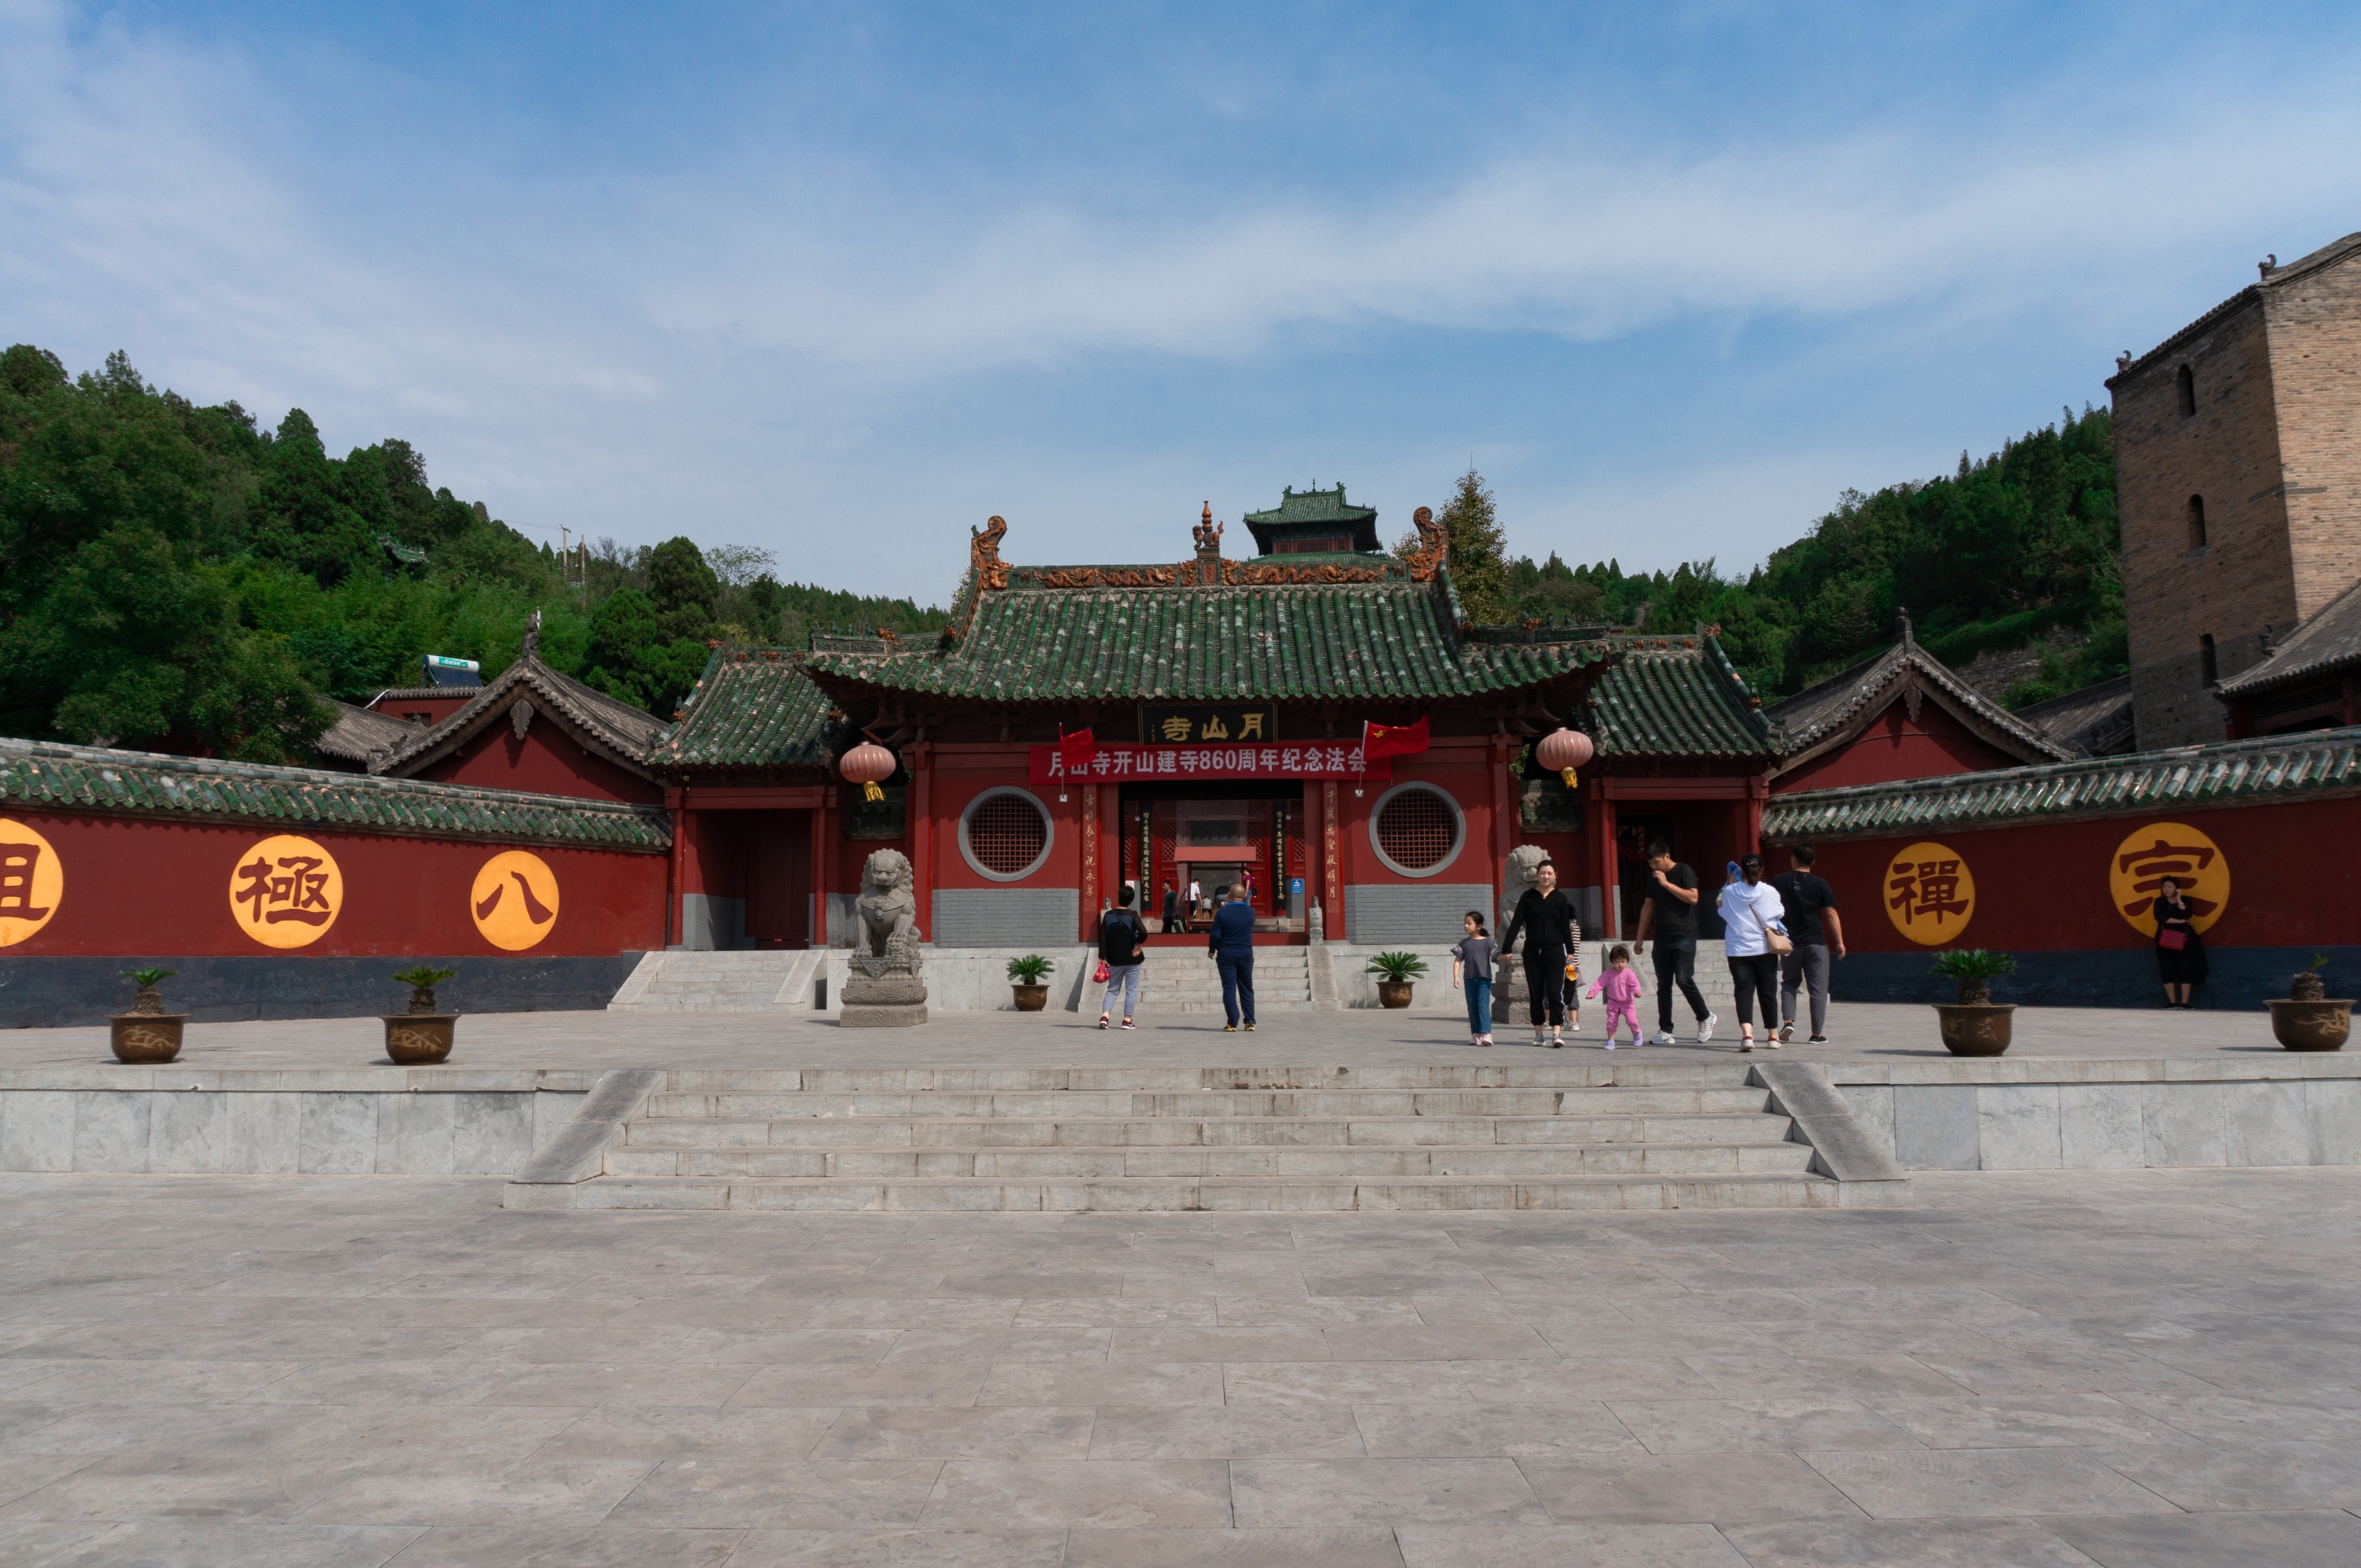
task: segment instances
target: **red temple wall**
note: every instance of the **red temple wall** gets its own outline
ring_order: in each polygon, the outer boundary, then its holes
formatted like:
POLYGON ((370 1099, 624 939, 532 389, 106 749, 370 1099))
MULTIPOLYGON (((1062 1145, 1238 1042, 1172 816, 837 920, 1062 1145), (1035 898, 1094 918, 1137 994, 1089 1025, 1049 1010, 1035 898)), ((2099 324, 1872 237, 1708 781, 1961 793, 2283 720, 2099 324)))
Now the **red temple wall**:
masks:
POLYGON ((537 718, 521 741, 506 721, 494 721, 452 754, 412 776, 433 781, 637 804, 661 804, 660 786, 584 748, 568 733, 552 721, 537 718))
POLYGON ((1922 701, 1916 721, 1910 720, 1905 701, 1898 694, 1879 716, 1850 742, 1772 781, 1773 794, 1934 777, 2024 765, 2025 760, 2002 751, 1974 734, 1948 710, 1933 701, 1922 701))
MULTIPOLYGON (((1891 867, 1916 842, 1935 842, 1956 854, 1973 877, 1974 901, 1967 924, 1946 942, 2012 951, 2141 948, 2151 944, 2147 929, 2135 929, 2116 910, 2109 873, 2125 840, 2154 841, 2150 827, 2172 823, 2196 829, 2218 850, 2231 879, 2223 914, 2203 938, 2209 947, 2332 946, 2361 943, 2361 863, 2341 850, 2361 835, 2361 800, 2350 799, 2161 811, 2066 823, 2022 823, 1973 831, 1944 829, 1902 837, 1821 844, 1816 867, 1837 892, 1848 946, 1865 951, 1935 951, 1904 936, 1886 915, 1891 867)), ((1787 855, 1776 848, 1765 853, 1776 870, 1786 869, 1787 855)))
POLYGON ((5 950, 10 956, 148 954, 316 957, 478 954, 494 957, 601 956, 663 947, 666 863, 664 855, 351 833, 304 827, 290 830, 328 850, 344 880, 343 902, 332 924, 306 947, 280 949, 248 938, 231 901, 234 871, 257 845, 279 833, 269 827, 196 824, 120 817, 13 812, 6 819, 27 825, 49 841, 64 874, 64 887, 46 925, 5 950), (487 861, 511 848, 527 849, 551 868, 560 894, 555 923, 539 943, 520 951, 497 947, 480 933, 470 912, 471 883, 487 861))

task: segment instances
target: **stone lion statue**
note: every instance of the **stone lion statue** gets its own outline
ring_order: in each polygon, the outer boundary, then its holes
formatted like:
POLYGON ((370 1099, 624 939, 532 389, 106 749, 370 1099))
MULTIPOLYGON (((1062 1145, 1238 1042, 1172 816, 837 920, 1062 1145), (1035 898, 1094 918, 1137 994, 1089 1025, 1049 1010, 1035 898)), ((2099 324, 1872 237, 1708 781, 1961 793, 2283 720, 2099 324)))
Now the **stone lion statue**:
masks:
POLYGON ((862 886, 854 905, 862 925, 863 951, 873 957, 905 959, 914 970, 920 961, 919 934, 917 927, 912 869, 906 857, 898 850, 880 850, 868 856, 863 867, 862 886))

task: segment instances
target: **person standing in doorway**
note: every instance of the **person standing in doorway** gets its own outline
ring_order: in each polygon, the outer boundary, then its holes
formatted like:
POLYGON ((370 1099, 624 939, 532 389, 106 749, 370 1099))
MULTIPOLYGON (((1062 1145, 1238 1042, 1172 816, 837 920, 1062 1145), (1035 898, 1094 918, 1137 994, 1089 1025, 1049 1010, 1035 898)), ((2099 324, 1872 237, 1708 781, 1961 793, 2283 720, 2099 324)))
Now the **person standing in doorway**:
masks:
POLYGON ((1567 1017, 1566 972, 1571 955, 1582 938, 1572 901, 1558 886, 1554 861, 1543 860, 1536 869, 1536 882, 1521 897, 1499 943, 1502 951, 1521 951, 1529 1000, 1529 1016, 1535 1047, 1563 1047, 1562 1030, 1567 1017), (1521 931, 1527 935, 1524 948, 1517 949, 1516 943, 1521 931), (1550 1033, 1543 1035, 1545 1018, 1550 1033))
POLYGON ((1143 964, 1146 932, 1142 922, 1133 910, 1135 888, 1127 883, 1119 892, 1116 908, 1103 913, 1099 956, 1109 970, 1099 1029, 1107 1029, 1118 1000, 1122 1003, 1121 1029, 1133 1030, 1143 964))
POLYGON ((1829 993, 1830 960, 1846 956, 1840 920, 1832 886, 1811 871, 1817 857, 1812 845, 1795 845, 1789 852, 1792 869, 1771 879, 1784 905, 1786 928, 1793 941, 1793 950, 1781 960, 1781 1018, 1777 1037, 1780 1042, 1789 1041, 1798 1015, 1798 984, 1808 992, 1811 1045, 1828 1043, 1825 1026, 1829 993))
POLYGON ((1192 872, 1187 887, 1185 908, 1185 929, 1193 929, 1199 912, 1202 896, 1201 883, 1192 872))
POLYGON ((1173 934, 1178 925, 1180 916, 1180 899, 1172 883, 1168 880, 1163 883, 1160 922, 1161 934, 1169 935, 1173 934))
POLYGON ((1480 912, 1468 911, 1463 918, 1464 938, 1452 948, 1453 960, 1452 981, 1455 988, 1461 987, 1464 977, 1472 1045, 1488 1047, 1493 1045, 1490 1011, 1495 943, 1489 938, 1480 912))
POLYGON ((1709 1043, 1717 1019, 1707 1005, 1694 978, 1696 949, 1696 907, 1699 898, 1698 881, 1692 868, 1675 860, 1669 844, 1660 839, 1649 845, 1646 862, 1651 881, 1640 909, 1633 948, 1634 955, 1645 953, 1652 931, 1657 940, 1654 968, 1660 1029, 1653 1043, 1661 1046, 1673 1045, 1673 997, 1675 985, 1691 1008, 1697 1025, 1697 1042, 1709 1043))
POLYGON ((2158 925, 2155 945, 2169 1009, 2186 1010, 2192 1008, 2192 988, 2207 979, 2208 963, 2202 941, 2192 924, 2197 913, 2185 898, 2178 878, 2164 877, 2151 912, 2158 925))
POLYGON ((1234 894, 1219 908, 1211 923, 1208 950, 1220 973, 1226 1020, 1225 1032, 1237 1032, 1241 1025, 1248 1033, 1256 1030, 1252 943, 1254 921, 1252 908, 1244 902, 1242 894, 1234 894))
POLYGON ((1779 892, 1764 880, 1762 857, 1750 853, 1735 863, 1739 875, 1723 885, 1718 902, 1725 925, 1725 950, 1736 996, 1736 1010, 1741 1031, 1741 1052, 1753 1051, 1752 1009, 1759 997, 1763 1020, 1764 1042, 1768 1048, 1778 1049, 1777 1008, 1780 945, 1793 945, 1782 928, 1783 906, 1779 892))

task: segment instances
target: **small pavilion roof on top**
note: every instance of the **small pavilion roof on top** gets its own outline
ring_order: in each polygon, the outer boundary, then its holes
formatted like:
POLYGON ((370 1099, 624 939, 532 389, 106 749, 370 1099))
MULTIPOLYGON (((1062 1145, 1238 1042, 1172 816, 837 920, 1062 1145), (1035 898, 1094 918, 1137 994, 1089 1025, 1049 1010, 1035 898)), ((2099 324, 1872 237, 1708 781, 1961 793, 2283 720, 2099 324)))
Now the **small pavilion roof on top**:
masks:
MULTIPOLYGON (((1477 627, 1464 617, 1446 568, 1444 533, 1421 509, 1421 550, 1407 558, 1365 550, 1224 558, 1210 515, 1199 524, 1196 557, 1170 565, 1025 566, 1001 559, 1002 520, 971 534, 971 564, 946 625, 935 636, 816 634, 807 651, 721 648, 651 760, 666 768, 823 766, 855 737, 846 713, 865 723, 884 709, 979 709, 999 714, 1070 712, 1081 706, 1162 701, 1341 703, 1393 715, 1469 702, 1575 718, 1592 731, 1603 756, 1739 759, 1767 763, 1777 750, 1767 718, 1706 630, 1676 636, 1620 634, 1603 627, 1477 627)), ((1340 487, 1298 521, 1330 529, 1343 509, 1340 487)))

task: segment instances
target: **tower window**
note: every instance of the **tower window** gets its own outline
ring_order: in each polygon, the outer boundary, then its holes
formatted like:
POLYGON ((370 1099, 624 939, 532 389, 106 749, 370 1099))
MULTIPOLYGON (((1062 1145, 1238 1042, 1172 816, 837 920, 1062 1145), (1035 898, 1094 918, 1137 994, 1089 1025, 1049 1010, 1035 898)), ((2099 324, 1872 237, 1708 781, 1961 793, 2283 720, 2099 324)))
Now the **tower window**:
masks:
POLYGON ((2204 503, 2202 495, 2191 495, 2187 503, 2186 514, 2189 548, 2192 550, 2204 548, 2209 543, 2204 503))
POLYGON ((2201 684, 2208 689, 2219 682, 2215 639, 2210 634, 2201 634, 2199 641, 2201 684))
POLYGON ((2184 364, 2176 372, 2176 384, 2179 412, 2182 418, 2192 417, 2197 411, 2192 367, 2184 364))

